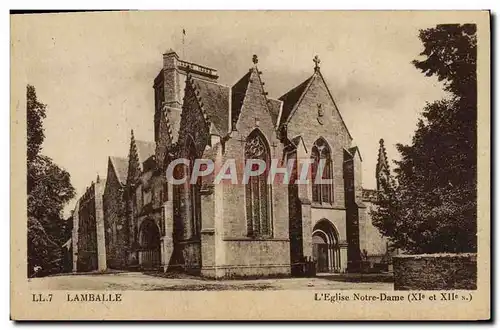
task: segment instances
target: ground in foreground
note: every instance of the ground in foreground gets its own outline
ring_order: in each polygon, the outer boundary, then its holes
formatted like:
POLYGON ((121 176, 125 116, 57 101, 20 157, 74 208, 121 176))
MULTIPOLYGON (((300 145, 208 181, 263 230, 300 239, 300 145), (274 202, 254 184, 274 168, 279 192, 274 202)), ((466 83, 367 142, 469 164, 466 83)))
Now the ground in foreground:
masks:
POLYGON ((69 274, 29 279, 29 285, 32 290, 136 290, 147 291, 151 290, 180 291, 199 291, 208 290, 212 291, 227 290, 393 290, 393 283, 369 280, 365 281, 361 278, 355 282, 350 281, 335 275, 328 275, 311 278, 254 279, 250 280, 227 280, 221 281, 204 279, 185 275, 165 276, 161 274, 133 272, 116 272, 118 273, 94 274, 83 274, 75 275, 69 274))

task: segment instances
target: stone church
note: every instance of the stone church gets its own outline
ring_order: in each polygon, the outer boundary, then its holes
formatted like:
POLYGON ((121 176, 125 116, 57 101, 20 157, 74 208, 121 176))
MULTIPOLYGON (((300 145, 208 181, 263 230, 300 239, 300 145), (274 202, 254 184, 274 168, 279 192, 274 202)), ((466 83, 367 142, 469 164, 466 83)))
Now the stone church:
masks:
MULTIPOLYGON (((154 142, 136 140, 132 131, 128 157, 109 157, 107 175, 99 205, 102 209, 104 228, 103 243, 95 242, 94 254, 103 261, 94 263, 113 269, 152 269, 166 271, 180 271, 215 278, 300 275, 305 261, 314 262, 317 272, 358 272, 364 262, 387 263, 388 244, 371 223, 368 210, 376 198, 377 192, 362 189, 362 157, 344 121, 321 72, 319 58, 315 58, 311 76, 278 98, 269 97, 258 66, 258 58, 254 55, 251 66, 233 86, 227 86, 218 82, 219 75, 215 69, 182 60, 173 50, 163 54, 163 66, 154 80, 155 109, 152 121, 154 128, 154 142), (211 159, 218 169, 228 160, 233 159, 239 164, 249 159, 260 159, 269 164, 274 158, 281 161, 310 159, 312 164, 312 180, 309 184, 294 183, 300 174, 297 165, 293 167, 290 185, 279 182, 267 183, 265 173, 251 178, 248 183, 216 184, 205 176, 194 184, 174 185, 166 178, 166 170, 171 161, 180 158, 189 159, 189 166, 177 167, 174 174, 190 178, 194 159, 211 159), (321 159, 325 163, 322 178, 331 179, 331 183, 314 184, 314 175, 321 159)), ((389 172, 382 140, 376 173, 377 180, 389 172)))

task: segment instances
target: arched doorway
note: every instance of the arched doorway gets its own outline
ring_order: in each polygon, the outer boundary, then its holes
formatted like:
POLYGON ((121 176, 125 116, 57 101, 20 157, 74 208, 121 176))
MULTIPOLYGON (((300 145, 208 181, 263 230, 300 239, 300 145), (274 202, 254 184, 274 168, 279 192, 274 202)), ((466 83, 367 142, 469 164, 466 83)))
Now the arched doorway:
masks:
POLYGON ((139 258, 139 263, 142 269, 147 269, 158 268, 161 264, 160 245, 160 233, 158 227, 153 220, 147 218, 141 225, 139 233, 139 241, 140 245, 139 258))
POLYGON ((316 270, 318 273, 325 272, 340 272, 340 252, 338 234, 334 225, 329 221, 325 219, 322 219, 315 225, 312 236, 313 252, 313 257, 316 262, 316 270))

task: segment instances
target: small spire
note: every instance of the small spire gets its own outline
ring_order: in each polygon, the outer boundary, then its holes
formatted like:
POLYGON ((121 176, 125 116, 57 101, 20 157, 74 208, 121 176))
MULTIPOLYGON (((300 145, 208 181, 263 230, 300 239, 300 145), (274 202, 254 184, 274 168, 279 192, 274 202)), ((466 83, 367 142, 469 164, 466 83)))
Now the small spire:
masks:
POLYGON ((388 160, 387 157, 386 150, 384 144, 384 140, 381 138, 379 141, 379 148, 375 174, 377 182, 377 190, 381 190, 381 180, 382 178, 387 179, 390 173, 388 160))
POLYGON ((96 182, 99 183, 100 181, 100 177, 98 173, 97 175, 96 182))
POLYGON ((314 70, 316 71, 319 71, 320 67, 321 60, 320 60, 318 55, 315 55, 314 59, 313 60, 314 64, 315 62, 315 66, 314 70))
POLYGON ((255 64, 253 65, 257 65, 258 61, 258 57, 255 53, 252 57, 252 62, 255 64))

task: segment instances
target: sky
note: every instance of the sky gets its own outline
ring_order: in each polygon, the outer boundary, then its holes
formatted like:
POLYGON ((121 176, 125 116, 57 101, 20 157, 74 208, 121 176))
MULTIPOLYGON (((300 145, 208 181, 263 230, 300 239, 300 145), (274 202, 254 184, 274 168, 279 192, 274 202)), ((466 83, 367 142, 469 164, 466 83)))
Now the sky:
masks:
MULTIPOLYGON (((257 53, 266 89, 270 97, 277 98, 312 75, 315 55, 321 58, 321 71, 363 159, 363 184, 365 188, 374 188, 376 184, 374 175, 380 137, 384 139, 389 159, 398 159, 395 143, 410 143, 420 114, 425 104, 444 97, 441 84, 434 77, 427 77, 412 66, 411 61, 418 58, 423 46, 418 37, 419 29, 432 27, 446 21, 444 17, 425 12, 260 12, 130 12, 34 15, 14 17, 11 22, 12 33, 11 48, 12 59, 20 68, 18 80, 35 86, 39 100, 47 105, 47 116, 44 122, 45 138, 42 152, 70 173, 78 197, 97 176, 105 177, 108 156, 127 156, 131 128, 137 139, 153 141, 153 122, 154 106, 153 81, 162 66, 162 54, 169 48, 175 49, 181 58, 217 69, 220 77, 219 82, 231 86, 252 67, 252 55, 257 53), (182 29, 187 31, 183 46, 182 29)), ((74 206, 76 199, 66 207, 66 212, 74 206)))

